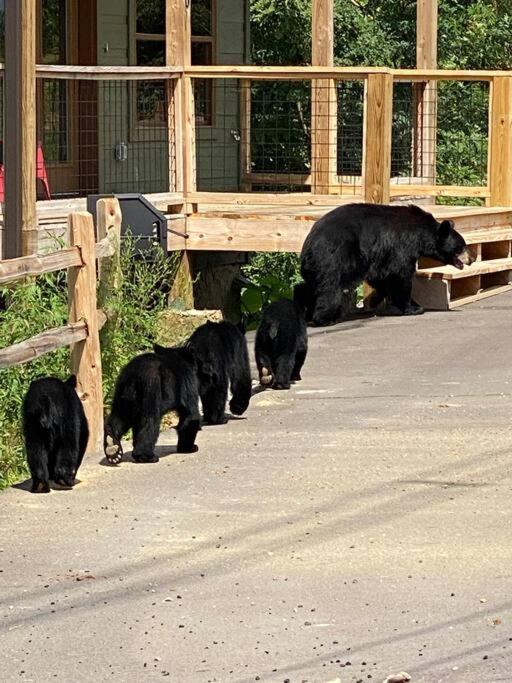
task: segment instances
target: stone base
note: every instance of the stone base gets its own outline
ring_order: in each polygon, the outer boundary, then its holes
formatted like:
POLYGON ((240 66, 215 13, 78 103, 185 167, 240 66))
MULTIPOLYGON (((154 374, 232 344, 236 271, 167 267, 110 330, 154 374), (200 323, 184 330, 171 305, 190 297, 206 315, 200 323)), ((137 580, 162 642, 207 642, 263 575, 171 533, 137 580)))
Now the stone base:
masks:
POLYGON ((219 310, 197 310, 193 309, 187 310, 168 309, 159 314, 157 324, 157 335, 156 342, 163 346, 174 346, 182 344, 187 341, 193 332, 199 327, 208 321, 220 322, 223 319, 222 314, 219 310))

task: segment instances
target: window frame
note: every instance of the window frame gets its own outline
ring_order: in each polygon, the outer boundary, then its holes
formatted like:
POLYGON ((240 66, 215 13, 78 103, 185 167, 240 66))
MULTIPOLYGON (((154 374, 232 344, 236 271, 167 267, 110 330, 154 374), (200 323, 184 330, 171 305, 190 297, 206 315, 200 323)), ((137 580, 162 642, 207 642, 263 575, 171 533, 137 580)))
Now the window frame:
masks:
MULTIPOLYGON (((160 125, 146 126, 138 120, 137 101, 137 81, 131 84, 129 105, 130 109, 130 141, 158 141, 157 131, 166 132, 168 127, 167 122, 160 125)), ((137 41, 163 42, 165 51, 166 34, 138 33, 136 29, 137 15, 137 0, 129 0, 129 63, 137 66, 137 41)), ((191 36, 191 50, 193 43, 207 43, 211 44, 212 65, 216 63, 217 11, 217 0, 211 0, 211 36, 191 36)), ((211 129, 215 127, 215 83, 208 79, 211 84, 211 110, 210 123, 206 124, 195 123, 196 127, 202 129, 211 129)))

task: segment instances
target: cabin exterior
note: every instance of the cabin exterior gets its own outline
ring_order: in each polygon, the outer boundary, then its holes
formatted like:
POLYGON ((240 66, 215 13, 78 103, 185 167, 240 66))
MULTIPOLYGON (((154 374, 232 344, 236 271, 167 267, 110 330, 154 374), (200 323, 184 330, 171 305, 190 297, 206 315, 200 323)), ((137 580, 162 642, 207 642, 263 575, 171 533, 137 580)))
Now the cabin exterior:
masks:
MULTIPOLYGON (((165 81, 86 81, 45 78, 37 82, 37 135, 39 164, 45 167, 38 172, 38 199, 85 196, 89 194, 130 192, 151 193, 174 191, 173 179, 169 177, 168 148, 168 120, 165 81)), ((67 65, 117 67, 164 67, 166 52, 166 0, 36 0, 36 60, 39 65, 67 65)), ((239 185, 239 136, 224 131, 240 129, 238 103, 233 92, 213 89, 212 82, 199 81, 195 85, 196 114, 195 121, 198 162, 198 188, 215 189, 215 145, 223 147, 223 164, 229 163, 228 189, 237 190, 239 185), (222 128, 216 127, 216 111, 231 111, 230 121, 222 120, 222 128)), ((225 64, 246 64, 249 59, 249 25, 248 0, 193 0, 191 8, 191 63, 200 65, 225 64)), ((5 0, 0 0, 0 11, 4 12, 5 0)))

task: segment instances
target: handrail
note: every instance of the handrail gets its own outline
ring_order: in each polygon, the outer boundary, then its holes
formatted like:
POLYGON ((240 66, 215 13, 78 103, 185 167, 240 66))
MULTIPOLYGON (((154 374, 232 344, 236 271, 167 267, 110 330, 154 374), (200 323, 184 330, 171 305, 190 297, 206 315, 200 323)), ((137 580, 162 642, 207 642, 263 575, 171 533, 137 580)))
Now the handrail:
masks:
POLYGON ((56 79, 77 80, 155 80, 178 79, 182 74, 184 70, 180 67, 169 66, 155 67, 133 66, 79 66, 57 65, 36 65, 36 76, 39 78, 56 79))
MULTIPOLYGON (((244 78, 254 80, 270 80, 323 79, 352 80, 363 79, 372 74, 391 74, 396 81, 411 81, 420 82, 428 80, 490 81, 497 77, 512 76, 512 70, 470 70, 448 69, 401 69, 378 66, 341 66, 325 67, 304 65, 297 66, 224 65, 194 66, 100 66, 54 65, 37 64, 36 69, 36 77, 42 78, 88 80, 156 80, 175 79, 185 76, 193 78, 244 78)), ((0 72, 4 71, 5 65, 0 62, 0 72)))

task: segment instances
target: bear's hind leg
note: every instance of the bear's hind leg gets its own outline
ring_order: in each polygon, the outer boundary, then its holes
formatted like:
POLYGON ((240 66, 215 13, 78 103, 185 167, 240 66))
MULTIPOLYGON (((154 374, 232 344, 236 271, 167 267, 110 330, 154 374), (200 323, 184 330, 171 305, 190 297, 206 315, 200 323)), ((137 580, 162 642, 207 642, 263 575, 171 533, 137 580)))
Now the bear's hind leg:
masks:
POLYGON ((272 388, 278 390, 286 390, 290 388, 290 383, 295 360, 295 356, 291 354, 283 354, 276 359, 276 368, 274 380, 272 388))
POLYGON ((31 440, 27 440, 26 446, 27 460, 32 479, 31 490, 32 493, 50 493, 50 478, 48 466, 48 450, 46 445, 41 443, 37 443, 31 440))
MULTIPOLYGON (((105 425, 104 442, 104 452, 109 464, 114 465, 121 463, 123 457, 123 453, 121 439, 130 426, 118 415, 111 413, 105 425)), ((82 442, 81 450, 83 446, 82 438, 85 440, 85 430, 82 428, 81 444, 82 442)))
POLYGON ((56 455, 54 472, 53 477, 54 482, 61 487, 69 489, 74 486, 79 456, 79 452, 78 439, 77 442, 66 444, 58 448, 56 455))
POLYGON ((201 393, 201 403, 202 401, 204 424, 217 425, 224 424, 228 421, 225 412, 225 408, 227 397, 227 379, 219 381, 214 385, 211 385, 201 393))
POLYGON ((198 451, 198 447, 195 443, 196 436, 200 428, 200 424, 199 415, 190 415, 184 416, 180 415, 180 419, 177 429, 178 434, 177 453, 193 453, 198 451))
POLYGON ((245 338, 240 341, 237 355, 236 354, 230 369, 229 375, 232 397, 229 404, 230 412, 236 415, 242 415, 248 408, 252 392, 251 373, 248 353, 245 338))
POLYGON ((133 427, 133 450, 132 457, 135 462, 144 463, 157 463, 159 459, 155 452, 155 448, 158 438, 160 430, 160 413, 155 406, 152 414, 141 417, 133 427))
POLYGON ((294 366, 292 371, 291 380, 295 382, 301 380, 301 370, 304 364, 306 357, 307 353, 307 349, 301 349, 296 351, 294 366))

